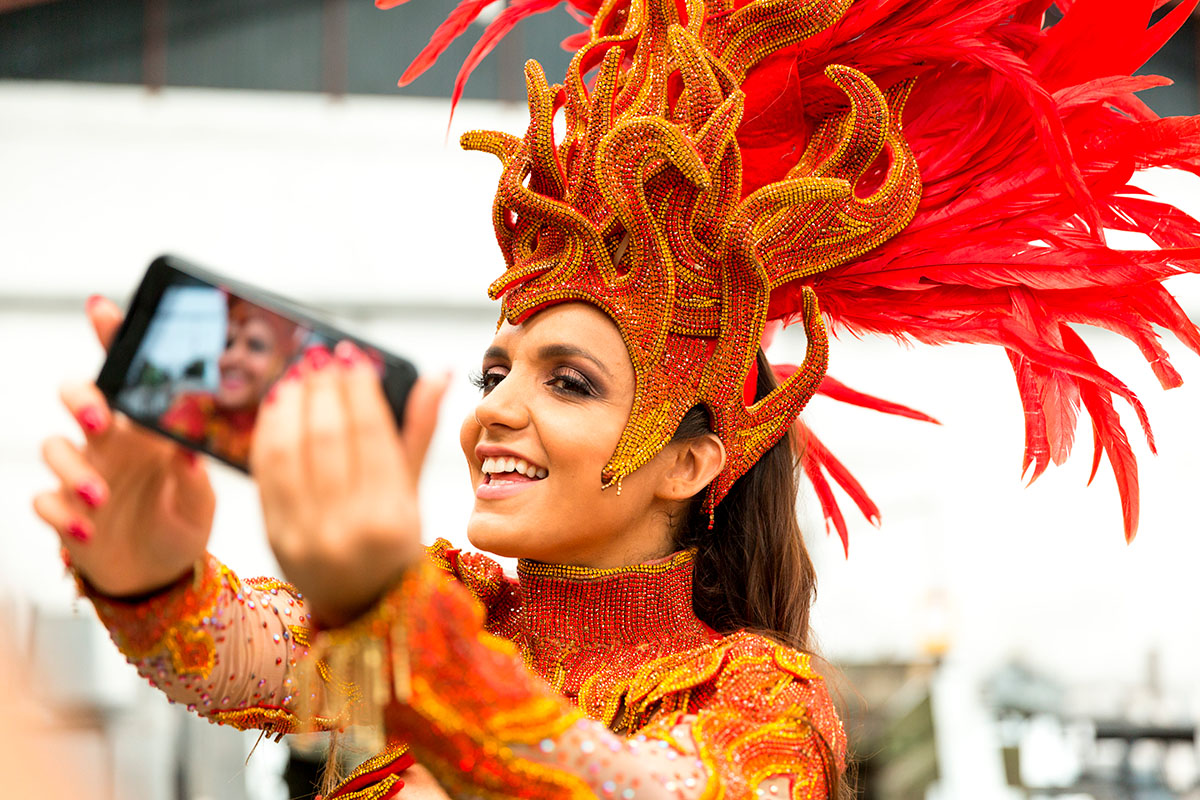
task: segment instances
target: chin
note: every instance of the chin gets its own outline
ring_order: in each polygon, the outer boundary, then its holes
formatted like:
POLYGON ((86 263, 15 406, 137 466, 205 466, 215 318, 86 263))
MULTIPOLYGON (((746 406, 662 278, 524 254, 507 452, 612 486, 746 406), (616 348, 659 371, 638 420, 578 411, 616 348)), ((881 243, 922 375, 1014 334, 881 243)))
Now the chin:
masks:
POLYGON ((530 554, 529 537, 525 532, 505 523, 505 520, 494 515, 483 515, 474 511, 467 525, 467 537, 472 547, 496 556, 511 558, 520 558, 535 557, 530 554), (480 518, 484 516, 491 517, 490 519, 480 518))

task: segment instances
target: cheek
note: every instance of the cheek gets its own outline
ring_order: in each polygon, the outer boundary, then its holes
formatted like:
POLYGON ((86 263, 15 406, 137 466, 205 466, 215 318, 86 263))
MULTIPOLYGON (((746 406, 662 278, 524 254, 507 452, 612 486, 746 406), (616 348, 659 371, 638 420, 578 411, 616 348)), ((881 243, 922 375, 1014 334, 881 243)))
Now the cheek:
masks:
POLYGON ((481 431, 481 427, 475 418, 475 414, 469 414, 464 419, 460 428, 460 446, 469 464, 471 463, 474 453, 474 449, 479 440, 481 431))
POLYGON ((260 379, 266 379, 272 377, 276 371, 277 360, 272 353, 250 353, 245 360, 245 367, 260 379))

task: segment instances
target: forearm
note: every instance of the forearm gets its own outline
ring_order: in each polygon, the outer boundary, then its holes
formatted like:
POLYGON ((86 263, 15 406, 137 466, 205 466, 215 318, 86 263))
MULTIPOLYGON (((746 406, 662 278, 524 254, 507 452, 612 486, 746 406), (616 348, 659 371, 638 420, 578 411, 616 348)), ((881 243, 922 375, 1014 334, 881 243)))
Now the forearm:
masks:
POLYGON ((80 580, 81 591, 89 597, 120 650, 144 677, 173 700, 216 722, 242 728, 258 728, 286 734, 297 727, 293 686, 296 663, 306 655, 307 618, 302 599, 283 583, 267 580, 243 581, 213 557, 208 555, 191 578, 136 604, 100 596, 80 580))

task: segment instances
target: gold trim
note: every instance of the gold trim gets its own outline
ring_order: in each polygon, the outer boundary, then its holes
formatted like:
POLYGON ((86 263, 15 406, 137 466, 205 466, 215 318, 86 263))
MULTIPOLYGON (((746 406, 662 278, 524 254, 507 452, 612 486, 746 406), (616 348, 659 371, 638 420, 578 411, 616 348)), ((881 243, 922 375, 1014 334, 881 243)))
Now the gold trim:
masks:
POLYGON ((642 564, 608 568, 596 568, 572 565, 556 565, 525 559, 518 560, 518 573, 520 577, 559 578, 578 580, 593 580, 625 575, 657 575, 672 571, 679 567, 693 562, 696 553, 692 550, 683 550, 659 561, 642 564))

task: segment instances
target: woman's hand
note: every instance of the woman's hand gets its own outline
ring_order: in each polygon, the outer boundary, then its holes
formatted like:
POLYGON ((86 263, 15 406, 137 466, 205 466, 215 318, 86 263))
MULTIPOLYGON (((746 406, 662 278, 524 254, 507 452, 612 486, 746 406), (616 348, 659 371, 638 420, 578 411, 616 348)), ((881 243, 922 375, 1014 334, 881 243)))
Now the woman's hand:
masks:
MULTIPOLYGON (((79 423, 85 437, 82 445, 58 435, 42 442, 43 459, 60 481, 58 489, 41 493, 34 498, 35 512, 58 532, 72 565, 97 591, 110 596, 138 595, 163 587, 182 577, 204 553, 212 524, 215 500, 205 469, 193 453, 165 439, 135 426, 129 419, 112 413, 100 391, 93 383, 65 385, 60 393, 63 404, 79 423)), ((96 296, 88 301, 88 316, 102 345, 107 347, 121 322, 121 313, 113 303, 96 296)))
POLYGON ((397 430, 381 388, 377 370, 351 342, 341 342, 333 355, 323 348, 314 348, 275 386, 259 413, 250 458, 251 470, 259 486, 268 538, 285 575, 305 596, 312 613, 323 626, 346 623, 367 610, 407 567, 421 557, 417 487, 419 471, 436 423, 437 410, 448 381, 418 381, 409 396, 403 432, 397 430))

